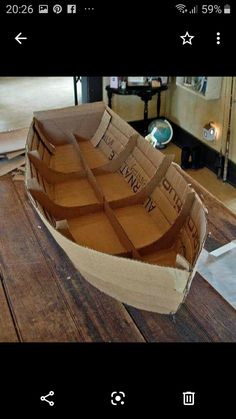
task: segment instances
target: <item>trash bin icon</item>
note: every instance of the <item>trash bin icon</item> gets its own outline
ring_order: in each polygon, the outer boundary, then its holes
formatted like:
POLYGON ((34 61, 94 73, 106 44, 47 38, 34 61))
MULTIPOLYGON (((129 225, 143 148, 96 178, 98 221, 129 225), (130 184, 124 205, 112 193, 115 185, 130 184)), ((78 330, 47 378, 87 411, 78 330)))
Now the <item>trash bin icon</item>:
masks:
POLYGON ((183 404, 186 405, 194 405, 195 401, 194 399, 195 397, 195 392, 187 391, 188 392, 183 392, 183 404))

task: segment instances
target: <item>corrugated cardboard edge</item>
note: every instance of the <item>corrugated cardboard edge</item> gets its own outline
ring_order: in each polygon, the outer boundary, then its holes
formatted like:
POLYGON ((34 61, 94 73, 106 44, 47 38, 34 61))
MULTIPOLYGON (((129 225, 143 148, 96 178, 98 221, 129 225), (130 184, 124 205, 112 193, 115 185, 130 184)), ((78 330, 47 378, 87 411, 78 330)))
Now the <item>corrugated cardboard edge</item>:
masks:
POLYGON ((107 110, 105 110, 98 128, 91 140, 91 144, 92 143, 94 147, 97 147, 106 131, 109 125, 111 120, 111 116, 107 110))
POLYGON ((13 130, 5 132, 1 132, 0 135, 0 154, 3 154, 15 152, 20 150, 24 150, 26 142, 26 139, 28 128, 23 128, 21 129, 13 130))
POLYGON ((66 253, 76 268, 88 282, 112 297, 122 302, 144 310, 165 314, 172 314, 176 312, 183 300, 185 289, 191 273, 185 270, 158 266, 106 254, 89 249, 72 242, 65 237, 50 225, 35 206, 34 207, 43 222, 58 244, 66 253))
POLYGON ((35 111, 33 114, 36 119, 40 121, 41 121, 53 118, 64 117, 74 115, 75 117, 77 113, 81 114, 79 115, 92 113, 95 111, 104 111, 106 108, 106 104, 105 106, 104 102, 100 101, 101 102, 97 102, 85 104, 63 108, 56 108, 52 110, 40 111, 35 111))
POLYGON ((25 156, 21 156, 21 155, 10 160, 6 159, 6 160, 1 162, 0 165, 0 176, 2 176, 12 171, 25 164, 25 156))

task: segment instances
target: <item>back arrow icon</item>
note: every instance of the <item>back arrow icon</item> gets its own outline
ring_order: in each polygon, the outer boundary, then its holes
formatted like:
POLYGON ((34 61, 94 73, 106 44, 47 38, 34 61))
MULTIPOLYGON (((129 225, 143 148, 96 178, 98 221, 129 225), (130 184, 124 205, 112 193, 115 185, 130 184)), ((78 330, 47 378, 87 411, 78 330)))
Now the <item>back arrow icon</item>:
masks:
POLYGON ((20 44, 22 44, 21 40, 24 40, 28 38, 26 37, 21 37, 22 33, 20 32, 15 38, 16 41, 20 44))

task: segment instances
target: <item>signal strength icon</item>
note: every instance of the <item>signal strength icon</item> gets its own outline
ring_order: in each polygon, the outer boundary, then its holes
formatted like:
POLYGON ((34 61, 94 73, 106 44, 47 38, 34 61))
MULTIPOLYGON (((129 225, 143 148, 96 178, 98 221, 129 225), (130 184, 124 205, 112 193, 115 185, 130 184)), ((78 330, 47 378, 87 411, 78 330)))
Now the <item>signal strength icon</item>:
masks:
POLYGON ((198 13, 198 6, 197 5, 193 7, 189 12, 190 14, 194 14, 198 13))
POLYGON ((174 7, 176 7, 178 11, 182 13, 186 13, 188 11, 186 7, 186 5, 182 4, 178 4, 174 7))

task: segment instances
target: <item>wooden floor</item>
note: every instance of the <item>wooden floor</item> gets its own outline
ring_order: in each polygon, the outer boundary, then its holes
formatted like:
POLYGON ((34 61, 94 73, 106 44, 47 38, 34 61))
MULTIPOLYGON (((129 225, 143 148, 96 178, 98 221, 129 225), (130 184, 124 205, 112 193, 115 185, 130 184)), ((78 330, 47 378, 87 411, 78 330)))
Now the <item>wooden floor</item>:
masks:
MULTIPOLYGON (((189 175, 195 179, 222 202, 232 211, 236 214, 236 188, 226 182, 225 184, 222 180, 217 179, 217 175, 207 168, 205 167, 201 169, 195 170, 190 169, 186 171, 189 175)), ((180 164, 181 158, 181 149, 174 144, 170 143, 164 151, 164 153, 171 154, 173 153, 175 156, 175 162, 180 164)))
MULTIPOLYGON (((236 341, 236 311, 197 273, 194 279, 188 297, 175 317, 155 314, 126 306, 105 295, 86 282, 79 274, 48 232, 33 210, 26 197, 23 181, 13 182, 9 175, 0 179, 0 285, 0 342, 20 341, 25 342, 164 342, 229 342, 236 341)), ((209 208, 209 226, 211 234, 206 243, 206 249, 212 250, 229 241, 236 238, 236 217, 202 188, 195 185, 209 208)))

